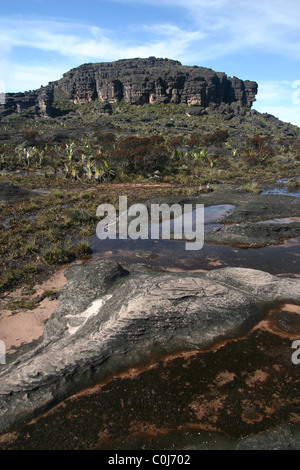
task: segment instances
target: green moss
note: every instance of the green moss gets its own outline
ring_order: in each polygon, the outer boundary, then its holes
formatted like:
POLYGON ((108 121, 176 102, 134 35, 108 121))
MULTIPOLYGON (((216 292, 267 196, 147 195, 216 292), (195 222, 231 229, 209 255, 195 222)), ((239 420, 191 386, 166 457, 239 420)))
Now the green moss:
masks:
POLYGON ((75 251, 70 249, 65 249, 59 246, 52 246, 52 247, 45 249, 42 253, 42 257, 45 262, 50 265, 58 264, 62 264, 69 263, 75 259, 76 257, 75 251))
POLYGON ((11 310, 15 312, 19 310, 32 310, 36 308, 40 300, 36 298, 32 299, 21 298, 19 299, 15 299, 11 301, 6 304, 6 309, 11 310))
POLYGON ((245 191, 256 194, 259 194, 261 191, 260 185, 256 182, 250 182, 242 186, 242 189, 245 191))
POLYGON ((67 94, 61 89, 55 89, 54 92, 54 98, 53 100, 51 112, 54 117, 66 114, 72 111, 76 111, 76 105, 70 101, 67 94))

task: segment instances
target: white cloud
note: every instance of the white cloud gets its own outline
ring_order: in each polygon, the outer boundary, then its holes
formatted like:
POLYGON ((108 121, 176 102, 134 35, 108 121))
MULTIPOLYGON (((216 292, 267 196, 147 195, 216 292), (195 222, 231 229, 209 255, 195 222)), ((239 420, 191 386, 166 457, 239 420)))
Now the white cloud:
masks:
MULTIPOLYGON (((279 53, 300 60, 300 39, 298 21, 300 14, 300 3, 293 0, 280 0, 253 2, 253 0, 188 0, 139 0, 139 4, 150 4, 170 7, 170 23, 136 25, 133 17, 132 24, 125 25, 122 30, 106 30, 95 25, 84 25, 79 22, 58 21, 3 18, 0 33, 0 56, 6 56, 16 47, 26 47, 56 53, 63 57, 67 57, 79 64, 86 61, 107 61, 138 56, 145 57, 152 55, 177 59, 187 64, 203 64, 227 55, 252 51, 279 53), (180 18, 181 8, 185 12, 184 19, 180 18)), ((134 4, 138 0, 124 0, 127 5, 134 4)))
POLYGON ((169 7, 172 14, 177 8, 189 15, 190 29, 203 32, 208 40, 205 44, 206 54, 203 55, 203 50, 199 50, 200 60, 204 60, 207 57, 219 57, 230 53, 246 51, 250 48, 283 54, 289 57, 300 59, 300 37, 299 30, 300 2, 293 0, 272 0, 262 0, 258 1, 248 0, 141 0, 118 0, 122 3, 135 3, 169 7))
POLYGON ((271 104, 275 102, 273 101, 280 102, 292 102, 292 95, 293 91, 292 86, 294 82, 286 80, 282 80, 280 81, 270 81, 260 82, 258 88, 257 101, 262 101, 267 104, 271 104))
POLYGON ((204 36, 197 32, 186 31, 172 24, 162 24, 149 27, 148 31, 157 36, 150 39, 143 45, 138 44, 142 41, 137 38, 128 36, 124 39, 125 31, 118 36, 112 31, 105 31, 95 26, 87 26, 62 22, 47 21, 19 20, 3 19, 0 34, 0 41, 6 48, 2 51, 2 55, 16 47, 28 47, 48 51, 52 51, 65 56, 71 57, 112 60, 117 58, 134 57, 138 53, 154 55, 153 50, 159 54, 174 50, 178 53, 182 52, 194 41, 204 36))
POLYGON ((257 99, 253 106, 253 108, 262 113, 267 113, 275 116, 285 122, 300 126, 300 102, 295 100, 295 92, 297 92, 300 97, 300 80, 285 80, 277 81, 272 81, 258 82, 258 90, 257 99))
POLYGON ((5 68, 2 72, 3 81, 5 84, 6 92, 12 92, 34 90, 38 88, 42 85, 44 86, 48 84, 48 82, 60 79, 66 70, 63 64, 61 67, 34 65, 27 65, 15 64, 7 64, 5 68))
POLYGON ((99 54, 99 49, 95 52, 95 47, 104 43, 108 40, 103 35, 100 40, 93 37, 96 30, 84 25, 75 23, 43 20, 9 19, 3 18, 0 34, 0 43, 6 44, 6 48, 21 47, 28 47, 48 51, 53 51, 65 56, 79 56, 83 54, 87 57, 94 57, 99 54))
POLYGON ((195 41, 203 39, 204 35, 198 31, 188 31, 170 23, 157 24, 153 26, 143 25, 138 28, 141 34, 148 33, 149 38, 144 42, 135 35, 125 35, 125 31, 117 36, 115 32, 102 29, 98 27, 59 21, 25 20, 3 18, 0 33, 0 43, 6 46, 0 52, 1 77, 7 82, 9 91, 22 91, 38 87, 58 78, 65 72, 72 67, 88 61, 98 62, 115 60, 123 58, 144 57, 152 56, 176 58, 188 57, 195 41), (35 49, 42 52, 55 53, 55 65, 40 63, 35 63, 31 58, 26 62, 17 64, 11 59, 13 48, 35 49))
MULTIPOLYGON (((258 90, 257 99, 253 107, 258 111, 264 113, 268 113, 277 117, 285 122, 288 122, 296 125, 300 127, 300 103, 295 103, 294 97, 295 89, 293 86, 296 82, 287 80, 282 80, 280 81, 267 81, 258 83, 258 90)), ((296 91, 300 88, 298 85, 296 91)))
POLYGON ((3 19, 0 34, 0 43, 6 46, 6 53, 16 47, 28 47, 41 50, 55 52, 63 56, 106 60, 113 60, 119 58, 135 57, 139 53, 145 56, 158 54, 160 56, 165 54, 171 57, 173 52, 177 55, 185 52, 192 43, 204 37, 199 31, 186 31, 173 24, 157 24, 152 27, 146 26, 134 28, 154 35, 140 46, 141 41, 134 34, 132 38, 126 30, 117 35, 112 31, 105 31, 98 27, 60 22, 34 20, 19 20, 3 19))
POLYGON ((261 106, 255 106, 256 110, 262 113, 267 113, 275 116, 281 120, 285 122, 290 123, 296 125, 300 128, 300 105, 296 106, 280 106, 265 105, 261 106))

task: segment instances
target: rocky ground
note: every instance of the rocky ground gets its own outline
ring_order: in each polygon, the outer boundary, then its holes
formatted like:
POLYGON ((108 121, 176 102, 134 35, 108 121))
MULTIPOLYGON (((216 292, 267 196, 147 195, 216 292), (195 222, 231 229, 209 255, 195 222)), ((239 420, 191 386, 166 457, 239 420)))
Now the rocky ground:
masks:
POLYGON ((251 448, 251 442, 268 447, 298 448, 297 431, 299 396, 299 375, 297 367, 292 361, 292 343, 299 335, 299 279, 279 278, 260 271, 235 268, 213 270, 208 273, 164 273, 138 264, 125 270, 114 262, 104 261, 91 266, 75 266, 66 272, 67 284, 62 288, 59 305, 47 323, 39 344, 23 354, 18 353, 1 372, 1 447, 5 449, 22 448, 104 448, 136 443, 151 448, 160 437, 173 432, 207 431, 220 433, 228 439, 232 447, 251 448), (276 433, 262 435, 256 440, 249 437, 276 428, 276 433), (284 432, 288 440, 279 441, 284 432))
MULTIPOLYGON (((113 261, 106 260, 70 267, 63 273, 68 282, 60 289, 59 297, 43 331, 34 341, 27 340, 7 356, 7 366, 1 366, 1 427, 0 448, 5 449, 101 449, 208 448, 247 449, 262 448, 299 449, 299 366, 292 361, 292 343, 300 337, 299 278, 273 276, 264 271, 241 268, 211 269, 202 273, 188 272, 172 273, 151 267, 151 258, 147 264, 121 265, 113 261)), ((235 208, 220 220, 222 227, 208 232, 206 236, 210 243, 256 245, 280 244, 283 239, 299 236, 299 202, 297 197, 251 194, 229 186, 196 198, 164 198, 167 203, 196 201, 205 205, 232 204, 235 208), (269 219, 284 218, 287 223, 272 224, 269 219)), ((148 201, 148 205, 158 200, 153 198, 148 201)))
POLYGON ((202 204, 206 207, 228 204, 233 206, 235 210, 230 210, 225 216, 215 220, 214 223, 219 223, 223 226, 214 228, 205 233, 205 242, 210 243, 226 244, 233 246, 264 246, 278 243, 283 240, 299 236, 300 230, 300 220, 299 199, 296 197, 291 197, 283 195, 279 195, 275 197, 272 195, 252 194, 230 185, 224 185, 212 192, 191 198, 171 197, 148 200, 148 207, 155 203, 165 203, 171 205, 175 203, 188 204, 202 204), (285 214, 289 214, 288 218, 285 214))
POLYGON ((299 181, 300 132, 297 127, 251 109, 258 85, 201 68, 187 68, 176 62, 151 58, 146 60, 120 61, 101 72, 102 64, 88 64, 65 74, 61 80, 30 93, 10 95, 0 110, 0 338, 6 345, 6 364, 0 364, 0 449, 300 449, 299 405, 300 389, 297 343, 300 339, 300 280, 299 276, 300 230, 299 181), (205 226, 205 245, 199 252, 185 252, 184 240, 152 243, 110 240, 106 245, 95 236, 98 204, 110 203, 118 207, 118 196, 128 195, 128 205, 141 201, 149 208, 152 203, 204 204, 205 208, 228 209, 205 226), (266 185, 278 194, 266 193, 266 185))

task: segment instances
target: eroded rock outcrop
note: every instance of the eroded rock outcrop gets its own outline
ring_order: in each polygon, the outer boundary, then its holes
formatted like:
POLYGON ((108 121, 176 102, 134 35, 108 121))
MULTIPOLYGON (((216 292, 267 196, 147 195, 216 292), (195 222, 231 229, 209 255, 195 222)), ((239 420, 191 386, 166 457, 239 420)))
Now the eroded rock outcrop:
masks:
POLYGON ((62 289, 58 308, 46 325, 44 335, 39 344, 1 368, 0 375, 0 431, 4 431, 82 389, 128 366, 135 366, 155 355, 180 350, 192 350, 204 348, 219 341, 245 333, 266 315, 267 311, 274 302, 283 301, 300 302, 300 279, 278 278, 267 273, 250 269, 230 268, 214 270, 208 273, 167 273, 140 265, 131 266, 126 270, 113 261, 101 261, 90 266, 79 265, 71 267, 66 273, 67 283, 62 289))
POLYGON ((199 106, 204 109, 210 105, 233 104, 238 106, 251 108, 254 101, 258 86, 256 82, 228 77, 225 73, 217 72, 207 68, 195 66, 184 66, 178 61, 150 57, 146 59, 125 59, 114 62, 85 64, 71 70, 63 75, 63 78, 37 90, 25 93, 7 94, 6 103, 0 107, 3 114, 28 112, 39 115, 57 115, 55 104, 57 91, 64 93, 64 98, 74 105, 98 100, 104 103, 116 103, 122 100, 130 104, 141 105, 148 103, 180 103, 189 106, 199 106))

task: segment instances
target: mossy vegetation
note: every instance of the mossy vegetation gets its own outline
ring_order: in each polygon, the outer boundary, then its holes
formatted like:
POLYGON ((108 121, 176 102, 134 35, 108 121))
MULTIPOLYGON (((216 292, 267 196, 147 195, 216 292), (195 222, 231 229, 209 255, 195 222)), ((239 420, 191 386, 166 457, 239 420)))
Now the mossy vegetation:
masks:
POLYGON ((53 117, 62 116, 67 114, 72 111, 76 111, 76 106, 68 99, 67 95, 62 89, 56 88, 54 91, 54 97, 51 110, 51 114, 53 117))

